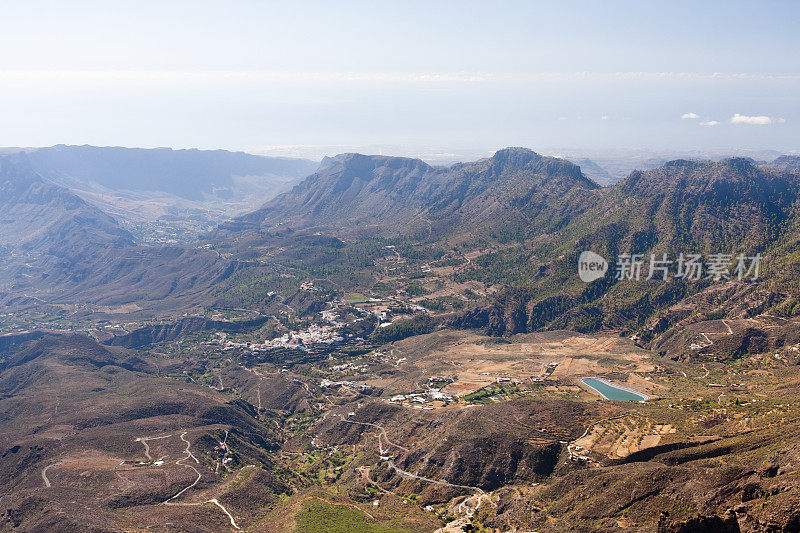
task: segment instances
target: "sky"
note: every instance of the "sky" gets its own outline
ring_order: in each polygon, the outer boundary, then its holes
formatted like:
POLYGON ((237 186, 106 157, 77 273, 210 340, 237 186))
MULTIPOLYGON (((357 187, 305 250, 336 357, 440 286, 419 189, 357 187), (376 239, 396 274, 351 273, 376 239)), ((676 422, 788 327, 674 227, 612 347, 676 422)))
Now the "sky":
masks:
POLYGON ((800 150, 800 2, 788 1, 488 1, 226 1, 0 0, 0 146, 46 146, 60 143, 150 147, 215 148, 313 156, 367 148, 431 153, 522 146, 542 151, 564 148, 605 149, 770 149, 787 152, 800 150))

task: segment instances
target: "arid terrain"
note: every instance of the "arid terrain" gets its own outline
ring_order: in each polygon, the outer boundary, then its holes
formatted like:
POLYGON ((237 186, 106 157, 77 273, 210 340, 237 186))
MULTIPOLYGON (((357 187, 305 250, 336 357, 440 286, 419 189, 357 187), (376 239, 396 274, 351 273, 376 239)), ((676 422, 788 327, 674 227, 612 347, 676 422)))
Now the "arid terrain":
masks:
MULTIPOLYGON (((753 237, 735 213, 702 201, 677 219, 669 218, 676 201, 650 193, 655 185, 694 199, 701 172, 719 192, 746 182, 800 196, 798 177, 735 160, 718 163, 673 162, 601 190, 572 163, 510 148, 487 160, 440 169, 411 159, 345 155, 254 213, 232 220, 188 246, 141 246, 111 219, 59 188, 37 197, 43 182, 16 158, 0 167, 20 194, 14 208, 29 218, 54 202, 64 210, 6 257, 0 321, 0 531, 235 531, 300 532, 631 531, 635 532, 796 531, 800 518, 797 510, 800 432, 797 366, 800 361, 800 306, 785 270, 769 266, 759 279, 623 280, 609 274, 588 284, 577 279, 577 251, 584 246, 605 254, 617 246, 639 246, 642 224, 650 224, 652 250, 689 239, 702 245, 717 235, 706 222, 711 210, 738 223, 742 247, 753 237), (72 212, 93 221, 99 243, 75 238, 82 246, 59 245, 57 235, 73 225, 72 212), (610 207, 622 199, 663 212, 651 219, 624 219, 610 207), (415 191, 402 201, 363 176, 415 191), (552 189, 567 203, 554 204, 552 189), (344 208, 353 219, 336 218, 344 208)), ((772 264, 794 269, 794 259, 780 239, 797 239, 788 221, 777 233, 758 234, 772 264)), ((792 221, 788 199, 780 195, 763 211, 762 230, 774 219, 792 221)))

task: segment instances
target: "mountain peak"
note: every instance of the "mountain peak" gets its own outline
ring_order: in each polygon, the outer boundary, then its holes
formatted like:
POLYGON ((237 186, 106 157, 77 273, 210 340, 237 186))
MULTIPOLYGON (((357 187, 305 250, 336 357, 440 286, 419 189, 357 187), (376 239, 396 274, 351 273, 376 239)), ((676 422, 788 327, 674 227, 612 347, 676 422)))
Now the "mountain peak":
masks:
POLYGON ((775 179, 775 174, 768 169, 762 169, 752 159, 743 157, 733 157, 716 162, 708 160, 701 161, 680 159, 666 162, 661 167, 646 171, 635 171, 619 184, 621 188, 635 194, 648 196, 672 190, 682 190, 686 192, 709 194, 714 189, 720 194, 730 194, 734 189, 744 196, 747 187, 774 187, 768 184, 775 179))
POLYGON ((368 155, 359 153, 349 152, 339 154, 333 157, 327 157, 323 160, 332 163, 340 163, 346 166, 359 166, 363 165, 384 166, 390 166, 395 167, 407 165, 421 165, 428 166, 422 159, 399 156, 381 155, 368 155))
POLYGON ((727 159, 722 160, 720 163, 730 168, 738 171, 747 173, 752 172, 757 170, 756 162, 752 158, 742 157, 732 157, 727 159))
POLYGON ((663 164, 662 168, 666 169, 683 170, 696 170, 704 166, 708 163, 706 162, 694 160, 678 159, 668 161, 663 164))
MULTIPOLYGON (((420 159, 347 153, 323 160, 320 169, 289 191, 271 200, 259 210, 221 226, 221 231, 228 232, 286 225, 295 228, 325 227, 356 234, 391 234, 418 230, 430 234, 451 232, 460 220, 462 228, 488 223, 506 224, 509 220, 524 221, 528 225, 543 212, 554 214, 543 208, 551 198, 563 199, 573 193, 575 202, 581 202, 586 192, 600 187, 582 174, 579 166, 566 160, 542 156, 529 149, 513 147, 500 150, 491 157, 472 162, 455 164, 449 167, 432 167, 420 159), (437 228, 430 221, 438 217, 442 224, 437 228), (419 213, 428 213, 427 222, 419 213)), ((543 225, 551 224, 560 214, 540 220, 543 225)))
MULTIPOLYGON (((309 185, 320 181, 333 180, 328 182, 333 188, 329 191, 339 193, 346 190, 356 191, 350 187, 369 182, 381 183, 386 186, 395 181, 398 175, 418 175, 426 173, 432 169, 428 164, 419 159, 403 157, 376 155, 366 155, 358 153, 344 153, 323 160, 317 172, 309 177, 305 184, 309 185)), ((303 183, 297 187, 303 188, 303 183)))
POLYGON ((777 158, 766 166, 774 169, 797 174, 800 173, 800 156, 796 155, 784 155, 777 158))
POLYGON ((537 162, 543 160, 542 156, 530 149, 521 147, 509 147, 497 151, 492 157, 491 160, 496 163, 503 165, 510 165, 523 166, 532 162, 537 162))

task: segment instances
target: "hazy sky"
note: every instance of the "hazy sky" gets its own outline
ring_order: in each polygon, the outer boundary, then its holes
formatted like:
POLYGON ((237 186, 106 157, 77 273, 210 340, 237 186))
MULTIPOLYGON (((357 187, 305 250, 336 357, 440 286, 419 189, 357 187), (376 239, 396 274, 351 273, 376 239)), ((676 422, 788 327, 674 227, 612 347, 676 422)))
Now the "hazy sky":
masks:
POLYGON ((679 1, 488 2, 388 1, 255 2, 239 1, 1 1, 0 14, 0 146, 43 146, 57 143, 138 146, 162 146, 267 150, 278 147, 315 147, 321 152, 368 145, 410 146, 431 149, 490 149, 516 144, 536 149, 637 147, 667 149, 738 148, 800 150, 800 2, 679 1))

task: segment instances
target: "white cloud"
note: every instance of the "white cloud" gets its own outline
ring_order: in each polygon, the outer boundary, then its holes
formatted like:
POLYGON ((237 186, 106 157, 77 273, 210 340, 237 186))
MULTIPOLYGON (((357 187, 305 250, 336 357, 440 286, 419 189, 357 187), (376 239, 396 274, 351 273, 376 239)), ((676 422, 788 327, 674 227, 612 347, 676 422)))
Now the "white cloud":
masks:
POLYGON ((699 117, 700 116, 695 113, 692 112, 686 113, 681 116, 681 119, 698 119, 699 117))
POLYGON ((766 116, 752 116, 742 115, 737 113, 729 120, 733 124, 760 125, 768 125, 773 123, 773 118, 766 116))
POLYGON ((699 123, 699 125, 704 126, 715 126, 719 124, 719 122, 714 120, 710 120, 708 121, 704 121, 699 123))
POLYGON ((605 115, 601 117, 601 120, 605 120, 604 121, 609 119, 609 116, 605 115))

